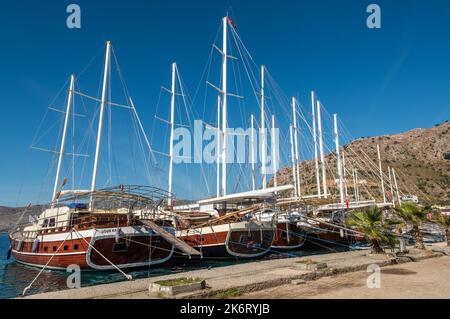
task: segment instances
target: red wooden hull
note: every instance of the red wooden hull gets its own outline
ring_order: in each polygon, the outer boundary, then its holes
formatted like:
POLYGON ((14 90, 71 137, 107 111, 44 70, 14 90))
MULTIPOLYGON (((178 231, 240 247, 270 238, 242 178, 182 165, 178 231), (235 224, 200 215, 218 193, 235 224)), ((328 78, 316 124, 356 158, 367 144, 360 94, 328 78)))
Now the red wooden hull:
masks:
MULTIPOLYGON (((107 270, 113 269, 112 263, 120 268, 127 268, 158 264, 166 261, 172 256, 173 248, 171 244, 161 237, 151 232, 125 236, 117 242, 113 231, 109 235, 99 234, 93 231, 93 236, 80 238, 75 238, 64 240, 45 240, 49 236, 42 236, 43 240, 36 245, 33 241, 21 241, 10 236, 13 257, 19 262, 28 265, 42 267, 46 265, 50 269, 65 269, 70 265, 77 265, 82 269, 107 270)), ((66 232, 61 234, 65 238, 69 234, 66 232)))
POLYGON ((204 258, 254 258, 259 257, 265 254, 270 250, 274 237, 274 227, 251 227, 247 229, 226 224, 216 226, 206 227, 188 232, 180 232, 178 237, 183 240, 191 246, 201 252, 204 258))
POLYGON ((279 222, 277 225, 274 242, 273 241, 272 247, 278 249, 296 249, 302 246, 305 242, 306 238, 306 234, 296 223, 284 222, 279 222))
POLYGON ((319 227, 324 230, 322 233, 316 234, 312 236, 317 238, 325 244, 341 243, 358 242, 364 241, 364 237, 359 235, 355 235, 354 233, 348 233, 344 230, 340 230, 342 228, 334 227, 324 224, 320 224, 319 227))

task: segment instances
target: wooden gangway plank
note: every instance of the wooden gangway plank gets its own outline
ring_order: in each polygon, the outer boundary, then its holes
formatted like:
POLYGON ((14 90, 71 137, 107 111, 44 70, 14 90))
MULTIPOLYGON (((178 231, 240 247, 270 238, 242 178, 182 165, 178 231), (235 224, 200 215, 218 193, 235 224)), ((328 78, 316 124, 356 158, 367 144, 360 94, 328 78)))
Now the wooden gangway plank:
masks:
POLYGON ((162 237, 181 251, 190 256, 201 256, 201 253, 195 249, 190 246, 186 243, 167 231, 162 227, 149 220, 140 220, 141 223, 150 228, 160 235, 162 237))

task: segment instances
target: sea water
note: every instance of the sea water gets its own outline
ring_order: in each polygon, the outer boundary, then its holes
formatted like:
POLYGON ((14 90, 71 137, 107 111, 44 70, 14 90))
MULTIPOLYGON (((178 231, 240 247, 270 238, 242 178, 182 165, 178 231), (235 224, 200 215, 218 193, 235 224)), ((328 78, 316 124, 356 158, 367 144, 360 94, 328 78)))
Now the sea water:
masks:
MULTIPOLYGON (((7 252, 9 247, 9 241, 6 233, 0 233, 0 299, 9 298, 13 298, 21 296, 24 288, 28 286, 38 274, 40 270, 39 268, 23 265, 15 262, 13 257, 9 260, 6 259, 7 252)), ((145 278, 199 269, 209 269, 212 267, 221 267, 238 263, 250 262, 253 260, 214 260, 202 259, 190 260, 186 258, 173 258, 164 264, 152 266, 148 268, 142 268, 131 270, 125 270, 126 273, 132 275, 134 279, 145 278)), ((67 278, 71 273, 63 271, 48 270, 44 270, 27 293, 32 294, 67 289, 67 278)), ((82 271, 81 276, 81 286, 83 287, 126 280, 123 275, 115 271, 82 271)), ((264 259, 284 258, 327 253, 343 249, 338 247, 333 250, 327 249, 312 248, 285 252, 279 252, 273 251, 264 257, 264 259)))

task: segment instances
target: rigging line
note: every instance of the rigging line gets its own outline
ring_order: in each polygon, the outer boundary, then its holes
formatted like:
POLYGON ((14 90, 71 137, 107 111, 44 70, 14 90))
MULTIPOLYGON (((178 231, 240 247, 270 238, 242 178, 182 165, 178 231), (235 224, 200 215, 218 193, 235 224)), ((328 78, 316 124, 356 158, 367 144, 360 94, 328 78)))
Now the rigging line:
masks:
POLYGON ((55 252, 49 259, 42 269, 41 269, 37 275, 27 287, 25 287, 22 293, 22 295, 23 297, 26 293, 31 287, 37 279, 43 272, 47 267, 53 258, 58 252, 61 248, 65 242, 71 235, 74 229, 73 227, 72 229, 64 240, 59 246, 55 252))
MULTIPOLYGON (((129 109, 133 109, 136 118, 146 141, 154 161, 157 164, 156 158, 153 153, 153 151, 144 130, 134 105, 133 104, 130 108, 130 103, 132 103, 128 88, 125 81, 124 76, 117 58, 117 56, 115 53, 114 48, 112 48, 113 55, 116 66, 117 71, 122 85, 123 93, 126 99, 127 106, 129 109)), ((147 178, 150 179, 150 172, 148 171, 148 167, 146 167, 147 174, 147 178)), ((140 140, 140 137, 136 129, 135 132, 137 135, 138 140, 140 140)), ((141 146, 141 151, 145 154, 141 146)), ((133 120, 132 115, 131 118, 133 120)))
POLYGON ((358 186, 357 186, 358 188, 361 187, 365 190, 368 196, 374 200, 375 200, 375 197, 370 191, 367 184, 361 184, 361 177, 365 177, 366 180, 367 178, 367 176, 364 176, 364 173, 368 173, 362 169, 358 171, 358 186), (359 176, 360 173, 361 176, 359 176))
POLYGON ((429 197, 426 194, 426 193, 419 189, 409 178, 403 171, 398 168, 396 168, 396 172, 399 176, 400 177, 399 180, 405 187, 408 192, 411 193, 410 188, 409 190, 406 183, 406 179, 407 180, 411 182, 410 185, 423 196, 429 201, 431 201, 429 197))
MULTIPOLYGON (((187 113, 187 117, 188 121, 190 127, 192 127, 192 123, 189 114, 190 114, 189 110, 191 110, 191 113, 193 113, 191 108, 189 106, 188 101, 186 101, 186 97, 187 95, 185 92, 183 83, 178 68, 179 67, 175 68, 176 72, 176 77, 178 81, 179 89, 181 90, 181 94, 186 113, 187 113)), ((208 193, 209 194, 210 194, 210 190, 206 176, 203 164, 203 161, 201 161, 200 166, 202 176, 207 187, 208 193)), ((181 123, 181 118, 180 121, 181 123)))
MULTIPOLYGON (((204 76, 207 69, 208 69, 208 75, 209 77, 209 73, 211 64, 213 49, 213 48, 210 49, 210 53, 207 59, 207 61, 201 75, 201 77, 196 89, 192 102, 193 104, 195 101, 201 85, 202 85, 203 81, 202 80, 204 76), (208 67, 209 65, 209 69, 208 67)), ((214 44, 217 40, 219 35, 222 28, 222 24, 220 24, 219 28, 213 41, 214 44)))
POLYGON ((152 148, 145 133, 145 131, 140 120, 131 98, 130 97, 130 102, 132 106, 132 109, 136 118, 143 135, 149 149, 151 153, 152 157, 156 164, 158 163, 155 156, 152 148))
POLYGON ((90 66, 93 62, 99 55, 102 52, 104 52, 105 45, 102 45, 97 51, 97 53, 93 56, 85 67, 77 74, 77 78, 80 78, 84 73, 90 66))

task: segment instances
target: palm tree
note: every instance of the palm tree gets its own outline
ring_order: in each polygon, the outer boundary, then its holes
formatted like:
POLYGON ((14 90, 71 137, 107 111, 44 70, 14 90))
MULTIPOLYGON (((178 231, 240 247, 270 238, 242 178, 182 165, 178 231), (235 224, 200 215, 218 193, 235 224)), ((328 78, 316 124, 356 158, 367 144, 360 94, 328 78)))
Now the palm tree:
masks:
POLYGON ((363 233, 366 240, 372 244, 372 252, 377 254, 384 253, 383 244, 395 245, 395 239, 394 235, 387 230, 384 226, 382 221, 383 217, 383 212, 376 206, 371 207, 362 211, 355 211, 347 218, 346 222, 348 226, 352 226, 363 233))
POLYGON ((405 224, 412 224, 412 234, 415 241, 415 248, 421 249, 425 249, 425 247, 422 236, 419 229, 420 224, 427 219, 427 216, 430 211, 430 206, 422 207, 410 202, 407 202, 402 204, 400 208, 395 208, 397 215, 405 224))
POLYGON ((445 232, 447 240, 447 246, 449 246, 450 248, 450 215, 442 214, 444 213, 440 213, 436 215, 435 215, 433 219, 433 221, 441 225, 445 230, 445 232))

